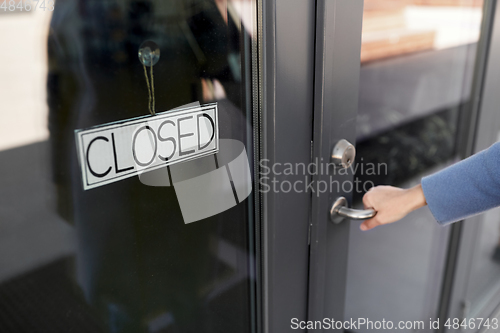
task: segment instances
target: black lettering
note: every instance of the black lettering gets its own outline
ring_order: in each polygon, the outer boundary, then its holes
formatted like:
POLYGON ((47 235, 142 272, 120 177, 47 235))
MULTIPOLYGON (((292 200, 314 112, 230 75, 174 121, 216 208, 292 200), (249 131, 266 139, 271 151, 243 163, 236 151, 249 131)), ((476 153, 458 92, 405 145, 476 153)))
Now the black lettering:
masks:
POLYGON ((129 170, 133 170, 135 166, 131 166, 127 168, 121 169, 119 169, 117 159, 116 147, 115 144, 114 133, 111 134, 112 138, 112 142, 114 158, 115 169, 117 174, 121 172, 125 172, 129 170))
POLYGON ((152 130, 150 126, 143 126, 136 131, 133 138, 132 146, 133 156, 136 163, 141 166, 147 166, 151 164, 154 160, 157 152, 157 144, 155 132, 152 130), (146 163, 141 163, 137 158, 135 148, 135 144, 137 136, 142 130, 149 130, 152 134, 153 132, 154 144, 154 152, 152 157, 150 161, 146 163))
POLYGON ((89 144, 87 149, 86 156, 87 165, 90 172, 96 177, 100 178, 104 177, 110 172, 112 168, 111 166, 103 173, 98 173, 93 170, 90 165, 89 157, 89 153, 91 145, 96 141, 98 140, 102 140, 108 142, 110 141, 105 137, 101 136, 94 138, 89 144))
POLYGON ((215 125, 213 120, 208 114, 204 113, 203 114, 199 114, 197 117, 197 121, 198 141, 198 149, 200 150, 206 148, 212 141, 214 137, 215 133, 215 125), (200 143, 201 137, 200 137, 199 118, 202 117, 206 117, 210 122, 212 126, 212 135, 209 141, 202 147, 201 146, 201 141, 200 143))
POLYGON ((194 117, 190 116, 189 117, 179 118, 177 121, 178 132, 179 144, 179 156, 182 156, 190 154, 195 152, 195 150, 190 150, 183 152, 182 150, 181 143, 181 139, 185 137, 193 136, 194 134, 195 133, 181 134, 180 131, 180 122, 184 120, 191 119, 194 117))
POLYGON ((175 126, 175 123, 174 122, 170 120, 165 120, 167 121, 162 122, 159 127, 158 130, 158 139, 163 142, 168 141, 172 142, 174 147, 173 151, 171 155, 167 157, 164 157, 160 155, 158 155, 159 158, 164 161, 167 161, 172 158, 175 153, 177 145, 174 137, 169 137, 165 138, 161 136, 161 130, 164 125, 167 124, 167 123, 172 125, 175 126))

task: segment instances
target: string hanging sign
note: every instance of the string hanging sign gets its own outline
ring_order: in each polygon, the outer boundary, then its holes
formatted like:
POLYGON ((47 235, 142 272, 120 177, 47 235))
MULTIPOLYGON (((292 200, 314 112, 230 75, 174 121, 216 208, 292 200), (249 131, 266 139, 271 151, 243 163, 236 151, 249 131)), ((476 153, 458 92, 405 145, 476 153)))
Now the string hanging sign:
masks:
POLYGON ((156 113, 153 67, 158 61, 160 57, 160 51, 158 45, 150 40, 141 45, 138 53, 140 61, 143 67, 148 89, 148 109, 151 114, 130 119, 121 120, 84 129, 75 130, 76 146, 84 190, 91 189, 178 163, 190 161, 209 155, 216 154, 219 150, 219 131, 218 108, 217 103, 202 105, 195 103, 168 111, 156 113))
POLYGON ((148 90, 148 108, 151 115, 155 115, 155 92, 154 81, 153 66, 159 61, 160 55, 160 50, 158 46, 155 42, 151 41, 146 41, 141 44, 139 49, 138 54, 139 59, 143 66, 146 81, 148 90), (146 67, 150 67, 150 78, 148 78, 148 72, 146 67))

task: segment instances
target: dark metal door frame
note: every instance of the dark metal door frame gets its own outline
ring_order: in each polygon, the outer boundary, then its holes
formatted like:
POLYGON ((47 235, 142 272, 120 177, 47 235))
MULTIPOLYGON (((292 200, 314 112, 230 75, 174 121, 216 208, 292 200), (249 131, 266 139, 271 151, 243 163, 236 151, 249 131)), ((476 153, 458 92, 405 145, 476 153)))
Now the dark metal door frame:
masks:
MULTIPOLYGON (((358 105, 360 62, 361 34, 363 10, 363 0, 317 0, 315 88, 313 160, 323 164, 328 163, 335 143, 344 138, 355 145, 356 135, 356 120, 358 105)), ((314 193, 312 197, 312 208, 309 286, 309 297, 308 320, 320 320, 327 318, 343 319, 344 315, 349 235, 349 222, 334 225, 329 219, 329 209, 334 200, 341 195, 351 201, 351 192, 342 192, 325 194, 314 193)), ((344 175, 336 174, 332 178, 342 184, 353 181, 353 174, 344 175)), ((330 184, 330 176, 335 172, 329 165, 329 175, 325 174, 314 176, 316 182, 324 181, 330 184)))
MULTIPOLYGON (((295 0, 283 0, 267 1, 263 0, 258 3, 261 15, 259 43, 261 58, 260 68, 262 77, 261 96, 262 103, 261 118, 261 159, 269 166, 279 163, 309 163, 311 156, 314 61, 315 5, 314 1, 295 0)), ((306 319, 308 270, 309 264, 308 225, 310 213, 310 193, 287 192, 270 192, 261 194, 262 223, 261 227, 262 251, 261 266, 262 292, 262 332, 286 332, 290 330, 290 320, 295 317, 302 320, 306 319)), ((278 181, 298 179, 299 175, 289 176, 283 175, 270 175, 278 181)))

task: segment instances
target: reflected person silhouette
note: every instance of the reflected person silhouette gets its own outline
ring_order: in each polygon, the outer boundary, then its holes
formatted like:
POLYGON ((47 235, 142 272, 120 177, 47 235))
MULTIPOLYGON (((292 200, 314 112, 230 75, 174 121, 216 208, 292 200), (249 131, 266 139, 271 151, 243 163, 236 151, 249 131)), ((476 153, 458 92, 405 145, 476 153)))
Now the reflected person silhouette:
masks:
POLYGON ((153 187, 144 185, 135 177, 83 192, 75 148, 74 130, 148 114, 148 94, 142 66, 136 57, 139 46, 144 40, 154 40, 162 49, 161 59, 154 67, 157 112, 193 102, 215 100, 219 105, 220 137, 247 142, 247 151, 252 157, 248 139, 251 129, 248 119, 252 119, 246 106, 247 96, 240 64, 250 56, 240 46, 245 30, 239 30, 233 16, 223 17, 215 2, 206 0, 174 1, 105 1, 60 0, 57 4, 51 21, 48 43, 49 72, 47 79, 50 139, 52 154, 53 178, 57 188, 59 214, 74 225, 78 239, 76 265, 77 281, 88 304, 101 319, 105 332, 147 332, 151 331, 180 332, 248 332, 251 326, 251 285, 256 282, 249 268, 254 257, 249 251, 249 234, 253 229, 249 212, 251 198, 220 214, 189 225, 184 225, 174 187, 153 187))

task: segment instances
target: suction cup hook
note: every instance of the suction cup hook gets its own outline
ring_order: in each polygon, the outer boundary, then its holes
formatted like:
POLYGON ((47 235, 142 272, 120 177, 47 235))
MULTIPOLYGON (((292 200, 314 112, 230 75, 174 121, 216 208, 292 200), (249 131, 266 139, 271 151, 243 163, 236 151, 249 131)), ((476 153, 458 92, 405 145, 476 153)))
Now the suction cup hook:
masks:
POLYGON ((154 66, 159 60, 160 56, 160 50, 158 46, 155 42, 151 41, 146 41, 141 44, 139 49, 138 54, 139 59, 142 64, 148 67, 154 66))

